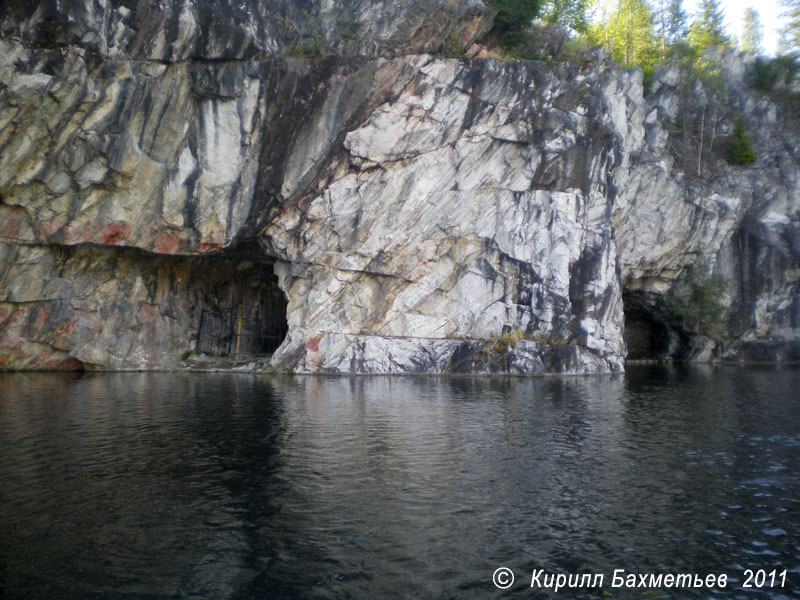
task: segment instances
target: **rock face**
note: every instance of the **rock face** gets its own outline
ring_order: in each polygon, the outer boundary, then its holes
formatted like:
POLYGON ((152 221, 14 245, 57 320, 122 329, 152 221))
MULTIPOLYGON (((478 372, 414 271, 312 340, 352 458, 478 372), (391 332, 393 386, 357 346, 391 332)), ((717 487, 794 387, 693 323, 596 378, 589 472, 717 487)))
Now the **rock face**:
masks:
POLYGON ((800 214, 796 155, 800 141, 776 106, 746 89, 734 62, 724 72, 759 151, 759 161, 745 168, 718 162, 714 177, 695 182, 672 160, 667 123, 674 119, 679 84, 670 70, 658 75, 651 95, 643 96, 641 72, 626 73, 598 53, 582 63, 447 59, 435 54, 454 46, 466 47, 489 31, 493 12, 481 2, 279 1, 75 2, 8 3, 0 29, 0 368, 179 368, 181 353, 201 346, 210 313, 242 316, 246 325, 284 319, 288 331, 271 364, 304 372, 400 373, 431 372, 587 373, 621 370, 626 356, 625 327, 648 338, 654 355, 685 351, 694 357, 792 358, 800 338, 800 214), (722 301, 730 308, 729 339, 719 341, 690 330, 669 312, 665 299, 680 288, 698 254, 731 283, 722 301))
MULTIPOLYGON (((271 263, 255 262, 241 253, 237 256, 190 257, 184 256, 150 255, 139 251, 87 246, 48 246, 1 243, 0 260, 4 267, 3 301, 0 305, 0 320, 3 324, 1 363, 6 368, 76 369, 88 364, 111 369, 156 368, 178 364, 179 356, 188 349, 187 338, 196 340, 201 318, 214 338, 202 340, 210 351, 228 350, 230 342, 214 322, 234 298, 248 324, 262 320, 256 303, 270 304, 270 288, 274 287, 271 263)), ((245 342, 249 341, 250 328, 244 328, 245 342)))
MULTIPOLYGON (((414 56, 390 65, 404 74, 400 94, 375 109, 361 125, 344 135, 344 153, 332 177, 263 230, 270 251, 281 258, 278 273, 289 298, 289 336, 280 351, 300 368, 368 372, 479 370, 509 359, 508 369, 526 372, 620 369, 624 348, 621 340, 622 308, 609 206, 604 191, 616 158, 603 147, 616 133, 610 120, 592 120, 580 115, 581 109, 602 113, 603 93, 584 101, 557 77, 532 65, 488 61, 476 64, 414 56), (500 339, 516 332, 525 335, 513 348, 500 339), (542 98, 562 99, 559 108, 542 98), (500 348, 486 347, 488 338, 500 348)), ((596 84, 575 72, 577 85, 590 90, 596 84)))
POLYGON ((5 0, 0 30, 5 38, 17 38, 25 46, 54 48, 79 47, 102 57, 175 63, 192 60, 257 60, 283 53, 318 53, 373 57, 438 50, 453 38, 465 48, 488 31, 494 10, 479 0, 431 0, 421 3, 416 0, 175 0, 45 0, 33 3, 22 0, 5 0))
MULTIPOLYGON (((679 77, 675 70, 662 70, 654 80, 648 102, 650 112, 643 125, 646 144, 617 184, 622 191, 615 204, 613 217, 624 291, 630 312, 642 315, 665 336, 656 349, 659 354, 673 353, 696 360, 723 359, 752 360, 800 360, 800 176, 799 164, 800 136, 791 111, 750 90, 744 83, 748 57, 738 54, 713 54, 708 58, 719 66, 726 88, 723 93, 726 110, 714 115, 709 107, 707 119, 718 118, 719 146, 724 153, 737 115, 744 120, 759 160, 745 167, 707 159, 702 163, 700 179, 681 170, 674 159, 675 148, 661 124, 677 121, 680 102, 679 77), (698 335, 697 329, 683 330, 665 307, 699 257, 708 274, 725 282, 719 304, 727 309, 723 336, 698 335)), ((693 91, 696 123, 701 121, 700 110, 708 92, 697 84, 693 91)), ((696 165, 694 153, 689 160, 696 165)))

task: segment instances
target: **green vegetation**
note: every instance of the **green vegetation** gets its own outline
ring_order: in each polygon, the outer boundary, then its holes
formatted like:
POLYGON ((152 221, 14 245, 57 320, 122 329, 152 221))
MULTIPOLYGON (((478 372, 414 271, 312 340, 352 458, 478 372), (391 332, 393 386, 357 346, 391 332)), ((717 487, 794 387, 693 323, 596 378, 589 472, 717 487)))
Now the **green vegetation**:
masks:
MULTIPOLYGON (((590 48, 601 45, 622 67, 642 69, 644 86, 647 91, 659 65, 667 62, 680 73, 677 113, 670 129, 670 150, 687 176, 705 181, 722 167, 724 158, 731 164, 746 165, 756 160, 756 150, 741 121, 734 124, 732 137, 722 139, 720 131, 729 132, 738 113, 730 106, 727 89, 714 53, 705 51, 711 46, 732 49, 735 42, 725 31, 722 0, 701 0, 695 19, 688 19, 683 0, 489 0, 498 11, 495 23, 495 39, 499 46, 493 56, 509 59, 525 58, 545 61, 576 60, 584 66, 593 59, 590 48), (533 25, 562 25, 567 31, 567 38, 553 36, 553 29, 533 25)), ((800 50, 800 0, 783 0, 791 21, 785 32, 785 47, 798 49, 798 54, 769 59, 758 56, 763 35, 757 11, 749 7, 744 14, 745 29, 739 46, 757 57, 747 75, 748 85, 787 107, 792 118, 800 118, 800 95, 791 91, 798 75, 800 50)), ((463 49, 453 40, 449 41, 449 52, 454 56, 463 56, 463 49)))
POLYGON ((602 19, 588 28, 587 36, 592 45, 602 45, 616 61, 626 68, 638 67, 652 69, 663 58, 653 31, 651 11, 644 0, 604 0, 597 4, 602 19))
POLYGON ((750 140, 745 129, 744 122, 740 117, 735 120, 733 136, 730 142, 727 160, 732 164, 745 165, 752 163, 756 160, 756 155, 752 148, 750 140))
POLYGON ((457 58, 465 58, 467 54, 466 50, 461 44, 458 40, 457 35, 452 35, 448 40, 447 49, 446 53, 450 56, 457 58))
POLYGON ((578 38, 567 40, 564 44, 561 50, 562 55, 568 58, 578 59, 591 49, 591 47, 583 37, 578 38))
POLYGON ((598 0, 594 3, 595 23, 587 28, 587 38, 593 44, 602 46, 625 68, 640 67, 646 75, 653 72, 656 66, 677 54, 695 61, 700 61, 704 51, 710 45, 730 47, 731 41, 724 31, 723 16, 719 0, 703 0, 699 16, 687 31, 687 19, 681 0, 598 0))
POLYGON ((685 37, 687 32, 687 16, 682 6, 682 0, 671 0, 668 5, 664 5, 664 0, 660 0, 660 11, 659 20, 662 24, 662 37, 665 46, 667 41, 673 43, 685 37))
POLYGON ((800 52, 800 0, 781 0, 781 3, 784 8, 784 16, 788 21, 781 33, 781 39, 780 48, 783 54, 788 54, 800 52))
POLYGON ((491 344, 490 348, 497 354, 503 354, 516 347, 519 341, 525 337, 524 332, 518 330, 505 333, 498 337, 492 338, 489 340, 491 344))
POLYGON ((718 66, 706 58, 704 51, 710 45, 730 47, 731 42, 724 30, 720 0, 702 0, 700 14, 688 29, 686 15, 681 0, 595 0, 595 22, 587 28, 586 37, 591 44, 603 46, 617 62, 626 68, 639 67, 643 72, 645 89, 649 88, 655 70, 663 62, 670 61, 681 70, 680 106, 677 120, 679 137, 673 139, 673 153, 680 158, 684 169, 702 178, 706 158, 712 153, 717 136, 717 127, 725 115, 725 90, 718 66), (699 95, 693 92, 699 83, 704 93, 699 95))
MULTIPOLYGON (((569 37, 564 49, 575 43, 593 46, 603 46, 616 61, 626 68, 640 67, 647 81, 659 64, 676 58, 695 73, 695 81, 703 76, 710 64, 703 60, 704 51, 710 46, 733 48, 733 39, 725 31, 722 0, 701 0, 697 17, 690 23, 682 0, 488 0, 498 10, 494 30, 504 58, 530 58, 547 59, 547 56, 535 56, 526 47, 535 41, 532 26, 535 20, 546 25, 559 25, 567 30, 569 37)), ((760 58, 753 76, 757 81, 754 87, 762 89, 786 74, 787 63, 795 64, 795 57, 766 60, 760 58)), ((740 45, 743 51, 758 55, 763 35, 758 12, 749 7, 744 13, 744 32, 740 45)), ((800 51, 800 0, 783 0, 789 22, 784 31, 784 48, 800 51)), ((320 52, 318 42, 312 41, 297 46, 288 53, 305 56, 320 52)), ((463 56, 464 49, 452 38, 447 45, 448 52, 455 56, 463 56)), ((564 53, 563 57, 575 58, 564 53)))
POLYGON ((726 339, 728 335, 726 322, 728 314, 727 309, 718 301, 727 292, 728 282, 724 277, 713 275, 708 275, 708 268, 703 257, 699 257, 688 269, 685 288, 682 294, 667 296, 667 308, 676 317, 682 321, 684 329, 698 335, 704 335, 718 341, 726 339))
POLYGON ((541 4, 541 0, 490 0, 490 2, 498 11, 494 27, 500 37, 501 45, 507 49, 518 48, 530 40, 529 28, 533 20, 538 14, 541 4))
MULTIPOLYGON (((755 151, 742 124, 735 125, 732 137, 721 144, 719 130, 732 123, 736 115, 730 106, 720 68, 707 48, 714 46, 728 49, 733 47, 732 38, 726 33, 721 0, 701 0, 697 16, 690 22, 682 0, 489 0, 499 10, 495 23, 495 33, 505 59, 528 58, 547 61, 573 59, 584 65, 591 58, 588 48, 600 45, 621 65, 627 69, 641 68, 646 91, 658 66, 666 62, 680 71, 678 111, 671 130, 670 149, 687 175, 703 180, 711 176, 724 163, 708 158, 727 159, 731 164, 744 165, 756 160, 755 151), (557 24, 568 29, 568 38, 549 45, 552 32, 545 27, 532 28, 533 19, 545 24, 557 24)), ((796 56, 787 56, 768 60, 758 56, 748 75, 749 84, 800 113, 800 95, 789 93, 798 69, 796 56)), ((762 37, 758 14, 752 7, 745 12, 745 31, 741 44, 742 48, 757 55, 762 37)), ((795 25, 787 29, 788 43, 800 49, 800 0, 784 0, 797 18, 795 25)), ((459 57, 464 50, 450 40, 451 53, 459 57)))
POLYGON ((307 40, 299 43, 287 51, 288 56, 310 58, 319 57, 322 53, 322 48, 320 42, 315 39, 313 40, 307 40))
POLYGON ((195 350, 188 350, 184 352, 180 355, 180 359, 181 361, 185 361, 189 359, 192 355, 200 354, 199 350, 193 349, 195 350))
POLYGON ((561 347, 570 345, 570 340, 557 335, 552 332, 547 333, 537 333, 532 336, 533 341, 553 347, 561 347))
POLYGON ((784 109, 784 114, 789 119, 796 121, 800 118, 800 94, 796 90, 796 85, 800 68, 797 55, 790 54, 771 58, 758 57, 749 69, 746 75, 748 86, 768 96, 773 102, 780 103, 784 109))
POLYGON ((744 15, 744 29, 741 44, 741 49, 745 52, 758 56, 763 34, 762 29, 757 11, 752 8, 746 8, 744 15))
POLYGON ((588 26, 587 12, 590 4, 590 0, 546 0, 543 4, 540 10, 540 15, 543 22, 550 25, 557 25, 581 33, 586 33, 588 26))
POLYGON ((488 365, 496 363, 501 358, 505 359, 508 352, 517 346, 520 340, 525 338, 524 332, 517 330, 512 332, 505 332, 500 336, 488 339, 484 345, 476 352, 474 357, 477 365, 488 365))
POLYGON ((785 55, 770 59, 758 57, 747 72, 747 80, 750 87, 767 94, 784 89, 794 80, 798 72, 797 55, 785 55))
POLYGON ((681 149, 680 153, 685 169, 694 171, 699 178, 704 174, 703 156, 710 156, 714 148, 718 125, 727 108, 726 98, 728 92, 717 64, 698 53, 699 49, 688 43, 678 43, 671 48, 671 55, 681 71, 680 91, 681 149), (700 84, 703 92, 700 96, 691 92, 700 84))
MULTIPOLYGON (((721 0, 701 0, 698 16, 689 24, 682 0, 488 0, 498 11, 495 21, 495 32, 507 58, 516 58, 529 56, 525 46, 533 42, 532 25, 535 19, 544 24, 560 25, 569 32, 570 41, 596 46, 603 46, 616 61, 626 68, 640 67, 648 79, 658 65, 677 56, 686 62, 693 62, 693 71, 702 72, 706 67, 702 62, 703 52, 711 45, 728 48, 733 47, 732 39, 726 34, 721 0)), ((748 51, 757 53, 762 37, 758 14, 754 9, 747 9, 745 16, 745 34, 741 45, 748 51)), ((800 41, 800 0, 786 0, 793 5, 797 5, 798 24, 796 37, 800 41)), ((451 50, 458 56, 461 50, 450 41, 451 50)))
POLYGON ((724 14, 720 5, 720 0, 702 0, 700 7, 700 14, 691 27, 686 39, 699 55, 710 45, 726 47, 731 45, 731 41, 724 31, 724 14))
POLYGON ((776 59, 766 59, 762 57, 758 57, 748 71, 746 76, 749 86, 754 89, 765 93, 769 93, 775 88, 779 81, 785 77, 782 72, 781 66, 776 59))

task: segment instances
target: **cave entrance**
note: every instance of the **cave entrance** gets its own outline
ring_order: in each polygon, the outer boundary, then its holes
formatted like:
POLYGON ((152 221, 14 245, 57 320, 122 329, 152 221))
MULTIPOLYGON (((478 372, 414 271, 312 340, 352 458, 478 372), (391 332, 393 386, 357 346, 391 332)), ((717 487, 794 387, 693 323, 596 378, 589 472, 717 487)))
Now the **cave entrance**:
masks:
POLYGON ((220 356, 261 356, 271 354, 280 346, 288 332, 286 297, 278 285, 278 279, 274 272, 274 259, 266 256, 257 244, 240 244, 226 256, 224 278, 216 285, 206 290, 203 304, 199 316, 195 349, 200 352, 220 356))
POLYGON ((624 338, 627 348, 627 359, 633 361, 659 361, 685 358, 689 347, 688 338, 677 329, 670 324, 670 315, 647 302, 645 298, 633 293, 623 293, 623 301, 625 321, 624 338))

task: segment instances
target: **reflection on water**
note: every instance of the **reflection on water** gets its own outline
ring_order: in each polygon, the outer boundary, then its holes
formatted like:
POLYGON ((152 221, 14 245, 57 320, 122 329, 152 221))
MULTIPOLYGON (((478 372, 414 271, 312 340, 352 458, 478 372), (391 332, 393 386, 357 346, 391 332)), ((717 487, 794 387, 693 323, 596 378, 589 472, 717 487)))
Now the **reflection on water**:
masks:
MULTIPOLYGON (((279 378, 243 375, 110 374, 0 374, 0 592, 11 598, 435 598, 546 597, 528 588, 533 568, 566 573, 606 573, 609 594, 611 571, 725 573, 740 580, 744 568, 789 569, 788 588, 744 594, 740 581, 715 592, 650 590, 652 597, 797 598, 800 579, 800 369, 646 368, 620 376, 552 379, 408 378, 279 378), (491 573, 501 565, 513 568, 519 582, 503 593, 492 586, 491 573)), ((567 597, 602 597, 602 591, 572 592, 567 597)), ((615 597, 643 597, 641 593, 614 591, 615 597)))

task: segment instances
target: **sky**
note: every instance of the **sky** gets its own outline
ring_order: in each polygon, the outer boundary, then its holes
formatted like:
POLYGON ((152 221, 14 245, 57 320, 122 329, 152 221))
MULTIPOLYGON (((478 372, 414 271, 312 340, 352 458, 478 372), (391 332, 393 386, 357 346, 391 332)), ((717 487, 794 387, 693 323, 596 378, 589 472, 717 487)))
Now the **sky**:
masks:
MULTIPOLYGON (((781 16, 783 9, 778 0, 763 0, 759 1, 751 0, 720 0, 724 12, 728 33, 735 36, 737 40, 741 39, 743 24, 743 16, 746 9, 750 7, 754 8, 758 13, 763 35, 762 44, 762 51, 768 55, 775 55, 780 34, 779 30, 784 26, 784 20, 781 16)), ((684 0, 684 6, 690 18, 698 12, 699 0, 684 0)))

